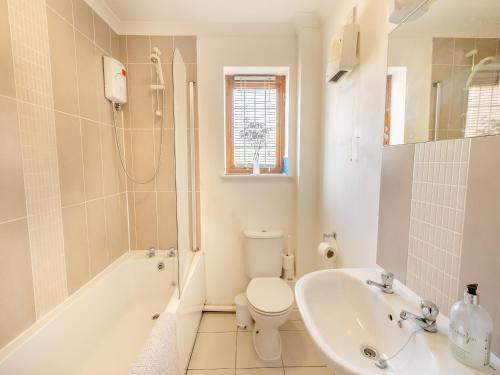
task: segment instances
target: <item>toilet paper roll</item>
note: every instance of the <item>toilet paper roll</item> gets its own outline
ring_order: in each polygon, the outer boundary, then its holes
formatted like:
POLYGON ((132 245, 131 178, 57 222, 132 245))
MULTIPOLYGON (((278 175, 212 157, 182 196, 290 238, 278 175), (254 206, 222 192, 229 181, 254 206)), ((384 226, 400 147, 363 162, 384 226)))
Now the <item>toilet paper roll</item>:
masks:
POLYGON ((294 255, 290 254, 284 254, 283 257, 283 262, 284 278, 287 280, 292 280, 295 278, 294 255))
POLYGON ((336 247, 332 244, 326 243, 327 242, 323 242, 318 245, 318 249, 317 250, 320 256, 324 259, 331 260, 335 260, 335 259, 337 255, 337 251, 336 247))

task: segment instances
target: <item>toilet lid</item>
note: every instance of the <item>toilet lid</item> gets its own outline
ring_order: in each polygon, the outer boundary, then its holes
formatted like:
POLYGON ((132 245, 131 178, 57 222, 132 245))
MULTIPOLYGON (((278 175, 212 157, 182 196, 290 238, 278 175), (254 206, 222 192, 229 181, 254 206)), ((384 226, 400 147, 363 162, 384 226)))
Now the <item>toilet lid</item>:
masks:
POLYGON ((269 313, 276 313, 284 311, 290 308, 294 300, 293 292, 287 283, 278 277, 265 277, 263 278, 255 278, 251 280, 247 288, 247 298, 250 304, 258 310, 269 313))

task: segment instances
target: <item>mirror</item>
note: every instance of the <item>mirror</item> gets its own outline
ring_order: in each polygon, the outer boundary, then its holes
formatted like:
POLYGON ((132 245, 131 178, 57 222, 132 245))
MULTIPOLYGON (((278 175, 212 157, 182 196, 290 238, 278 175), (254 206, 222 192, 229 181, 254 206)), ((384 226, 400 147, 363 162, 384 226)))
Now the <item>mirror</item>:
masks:
POLYGON ((392 145, 500 134, 500 0, 426 0, 407 19, 389 34, 386 102, 384 134, 384 145, 392 145))

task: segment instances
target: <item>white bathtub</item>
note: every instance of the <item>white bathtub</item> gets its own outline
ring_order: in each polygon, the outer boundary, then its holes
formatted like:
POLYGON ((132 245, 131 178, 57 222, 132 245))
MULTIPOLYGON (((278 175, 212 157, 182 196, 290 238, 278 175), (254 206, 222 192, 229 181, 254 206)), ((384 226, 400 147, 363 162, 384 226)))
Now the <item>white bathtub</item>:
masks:
POLYGON ((160 252, 153 258, 146 258, 146 252, 131 252, 124 255, 53 311, 35 324, 0 351, 0 375, 125 375, 138 356, 155 322, 151 317, 166 310, 175 313, 176 319, 179 363, 181 369, 185 369, 193 346, 205 299, 204 272, 204 261, 202 253, 196 254, 188 274, 181 299, 178 298, 175 270, 176 258, 168 258, 166 252, 160 252), (163 270, 158 270, 158 265, 161 261, 165 266, 163 270))

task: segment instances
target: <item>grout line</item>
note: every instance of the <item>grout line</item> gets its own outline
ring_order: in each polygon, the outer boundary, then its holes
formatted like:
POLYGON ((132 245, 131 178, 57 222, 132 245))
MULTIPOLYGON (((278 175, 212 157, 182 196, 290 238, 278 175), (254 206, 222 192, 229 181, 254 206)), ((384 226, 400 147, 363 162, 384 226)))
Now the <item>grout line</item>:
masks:
POLYGON ((61 177, 59 167, 59 159, 60 161, 59 151, 57 145, 57 132, 55 108, 55 102, 54 81, 52 73, 53 69, 52 66, 52 62, 50 40, 47 9, 47 5, 44 9, 48 54, 48 66, 50 74, 50 87, 52 103, 52 108, 50 109, 52 117, 55 145, 55 158, 56 156, 55 168, 57 176, 57 182, 59 201, 58 211, 60 212, 61 228, 60 227, 61 232, 62 252, 62 260, 64 264, 64 273, 65 295, 63 301, 69 296, 68 276, 66 258, 66 248, 64 232, 63 210, 61 184, 61 177))
POLYGON ((238 354, 238 341, 239 331, 236 331, 235 338, 235 357, 234 361, 235 373, 236 373, 237 362, 238 354))
POLYGON ((0 225, 7 224, 19 221, 26 219, 27 221, 28 217, 27 215, 13 219, 10 219, 0 222, 0 225))
MULTIPOLYGON (((150 96, 150 101, 152 117, 152 122, 153 128, 152 132, 153 154, 152 156, 153 174, 161 164, 161 160, 158 160, 159 166, 156 165, 157 160, 156 155, 156 131, 154 130, 156 118, 155 114, 154 101, 154 90, 150 96)), ((158 201, 157 186, 159 174, 158 174, 151 183, 152 183, 154 190, 155 207, 156 227, 156 248, 160 248, 160 244, 159 237, 160 239, 159 230, 160 225, 159 220, 158 201)), ((149 65, 149 82, 151 86, 153 83, 153 69, 150 63, 149 65)), ((151 43, 151 38, 148 34, 149 52, 152 48, 151 43)), ((150 92, 153 90, 149 90, 150 92)))
POLYGON ((88 223, 87 190, 85 178, 86 174, 85 169, 84 147, 83 132, 83 125, 82 121, 83 119, 80 115, 81 111, 80 96, 80 77, 78 73, 78 55, 77 50, 76 29, 74 26, 74 7, 72 1, 72 13, 73 23, 72 27, 73 33, 74 51, 75 65, 77 100, 78 119, 79 127, 80 138, 81 154, 82 170, 83 174, 83 189, 84 199, 85 199, 83 203, 84 207, 85 219, 85 231, 87 256, 88 262, 87 273, 87 277, 89 280, 92 279, 92 272, 91 265, 92 263, 90 247, 90 241, 88 223))
MULTIPOLYGON (((104 162, 103 133, 103 129, 99 127, 99 138, 101 173, 101 190, 103 197, 105 194, 105 181, 104 162)), ((110 263, 109 239, 108 226, 108 218, 106 204, 107 202, 105 198, 103 198, 104 214, 104 226, 105 240, 104 244, 106 256, 106 262, 108 266, 110 263)), ((94 68, 96 76, 96 82, 95 89, 99 100, 99 79, 99 64, 94 59, 94 68)), ((95 15, 92 10, 93 23, 94 39, 94 56, 95 58, 97 48, 97 44, 95 40, 96 33, 95 26, 95 15)), ((98 100, 97 104, 98 108, 98 117, 100 121, 103 116, 102 112, 101 114, 102 106, 98 100)), ((103 86, 104 88, 104 81, 103 86)))

